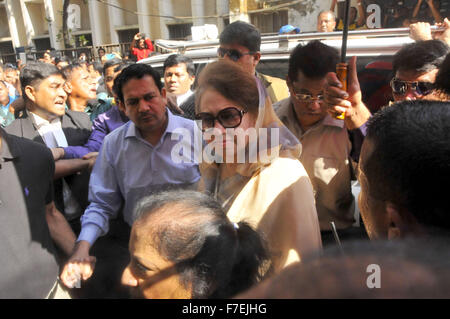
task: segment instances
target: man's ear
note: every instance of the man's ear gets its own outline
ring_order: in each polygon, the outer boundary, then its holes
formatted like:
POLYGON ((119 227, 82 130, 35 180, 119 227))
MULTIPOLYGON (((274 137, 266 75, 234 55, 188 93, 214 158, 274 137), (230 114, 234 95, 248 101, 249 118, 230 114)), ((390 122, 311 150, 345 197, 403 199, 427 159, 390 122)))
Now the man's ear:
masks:
POLYGON ((391 202, 387 201, 385 204, 385 208, 388 218, 389 225, 388 230, 388 239, 404 238, 411 234, 417 235, 419 230, 417 221, 415 219, 410 213, 403 208, 391 202))
POLYGON ((72 90, 73 88, 71 83, 66 81, 64 84, 64 89, 68 95, 72 93, 72 90))
POLYGON ((164 102, 164 105, 167 105, 167 92, 165 87, 163 87, 161 91, 161 95, 164 102))
POLYGON ((196 76, 195 78, 195 75, 189 75, 190 81, 190 85, 192 86, 194 84, 196 76))
POLYGON ((126 109, 124 103, 119 100, 115 98, 117 105, 120 111, 121 111, 127 115, 128 116, 126 112, 126 109))
POLYGON ((24 94, 26 94, 27 98, 34 103, 36 102, 36 89, 33 87, 29 85, 24 88, 24 94))
POLYGON ((259 62, 261 58, 261 53, 259 52, 257 52, 253 55, 254 59, 254 63, 253 61, 255 68, 256 66, 259 62))

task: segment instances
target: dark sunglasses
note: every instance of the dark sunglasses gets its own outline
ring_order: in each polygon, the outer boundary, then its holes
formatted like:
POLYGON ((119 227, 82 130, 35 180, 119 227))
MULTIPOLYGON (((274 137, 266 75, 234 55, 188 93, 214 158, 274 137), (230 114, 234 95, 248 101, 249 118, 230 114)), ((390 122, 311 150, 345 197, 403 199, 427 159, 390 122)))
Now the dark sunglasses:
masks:
POLYGON ((216 120, 225 128, 234 128, 238 127, 241 123, 243 115, 248 112, 234 107, 229 107, 219 111, 216 117, 211 114, 205 112, 196 114, 195 119, 202 122, 197 122, 197 123, 203 131, 210 128, 213 128, 216 120))
POLYGON ((393 78, 390 84, 394 94, 401 95, 405 95, 409 87, 410 88, 414 90, 415 90, 418 95, 425 95, 430 94, 434 87, 433 83, 427 82, 422 82, 416 81, 412 82, 399 80, 395 78, 393 78))
POLYGON ((242 53, 239 51, 235 49, 227 49, 219 47, 217 52, 219 57, 224 58, 226 54, 231 60, 236 62, 237 61, 245 55, 251 55, 256 53, 257 52, 252 52, 242 53))

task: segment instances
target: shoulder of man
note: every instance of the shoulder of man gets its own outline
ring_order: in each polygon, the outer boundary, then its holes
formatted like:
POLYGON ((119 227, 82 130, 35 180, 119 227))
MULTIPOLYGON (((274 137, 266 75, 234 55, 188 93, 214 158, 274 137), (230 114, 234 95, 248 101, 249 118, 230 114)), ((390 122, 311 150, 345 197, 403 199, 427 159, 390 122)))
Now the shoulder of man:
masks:
POLYGON ((273 103, 289 97, 289 90, 287 86, 286 81, 277 77, 275 77, 259 73, 258 72, 257 76, 262 82, 265 87, 268 91, 269 95, 271 98, 273 103))
POLYGON ((71 119, 79 128, 90 129, 91 129, 92 124, 89 115, 83 112, 72 111, 70 110, 66 110, 66 114, 63 116, 65 116, 71 119))
MULTIPOLYGON (((13 146, 19 153, 19 155, 25 156, 25 159, 30 158, 32 155, 33 160, 27 163, 26 165, 36 166, 41 169, 46 166, 51 168, 54 164, 53 156, 51 152, 44 144, 38 143, 26 138, 20 137, 16 135, 7 132, 8 134, 7 140, 9 145, 15 145, 13 146)), ((49 173, 53 174, 53 169, 49 169, 49 173)))

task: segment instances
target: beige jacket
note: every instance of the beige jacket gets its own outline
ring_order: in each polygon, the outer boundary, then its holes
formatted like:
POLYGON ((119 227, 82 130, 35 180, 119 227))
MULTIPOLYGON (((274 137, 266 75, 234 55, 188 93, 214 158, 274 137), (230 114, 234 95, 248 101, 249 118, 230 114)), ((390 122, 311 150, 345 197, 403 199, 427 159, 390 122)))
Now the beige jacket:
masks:
POLYGON ((304 133, 296 117, 290 97, 274 105, 277 114, 284 124, 302 143, 302 152, 300 158, 313 184, 317 210, 321 230, 331 230, 330 222, 334 221, 338 229, 349 228, 354 222, 354 197, 351 190, 352 167, 350 158, 351 144, 347 131, 342 120, 333 119, 329 114, 321 121, 304 133))

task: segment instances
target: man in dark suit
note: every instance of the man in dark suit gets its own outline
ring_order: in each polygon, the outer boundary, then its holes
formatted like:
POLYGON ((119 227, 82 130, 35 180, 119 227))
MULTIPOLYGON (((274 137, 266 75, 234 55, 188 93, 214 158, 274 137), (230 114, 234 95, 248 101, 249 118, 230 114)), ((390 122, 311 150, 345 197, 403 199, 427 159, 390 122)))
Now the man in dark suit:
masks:
MULTIPOLYGON (((21 74, 21 85, 26 108, 19 118, 14 121, 7 129, 7 133, 26 138, 45 145, 50 148, 85 144, 91 133, 91 123, 87 114, 66 110, 67 93, 64 89, 65 85, 64 75, 53 65, 40 62, 35 62, 26 65, 21 74)), ((76 233, 79 231, 79 219, 88 203, 87 199, 89 178, 89 170, 95 161, 95 154, 89 154, 83 159, 60 160, 55 163, 55 174, 54 178, 55 188, 55 200, 56 206, 64 215, 76 233)))
POLYGON ((193 61, 187 56, 177 54, 173 54, 168 57, 164 63, 164 87, 168 101, 168 106, 172 113, 182 116, 189 119, 194 120, 195 114, 195 95, 191 88, 195 80, 195 67, 193 61))

